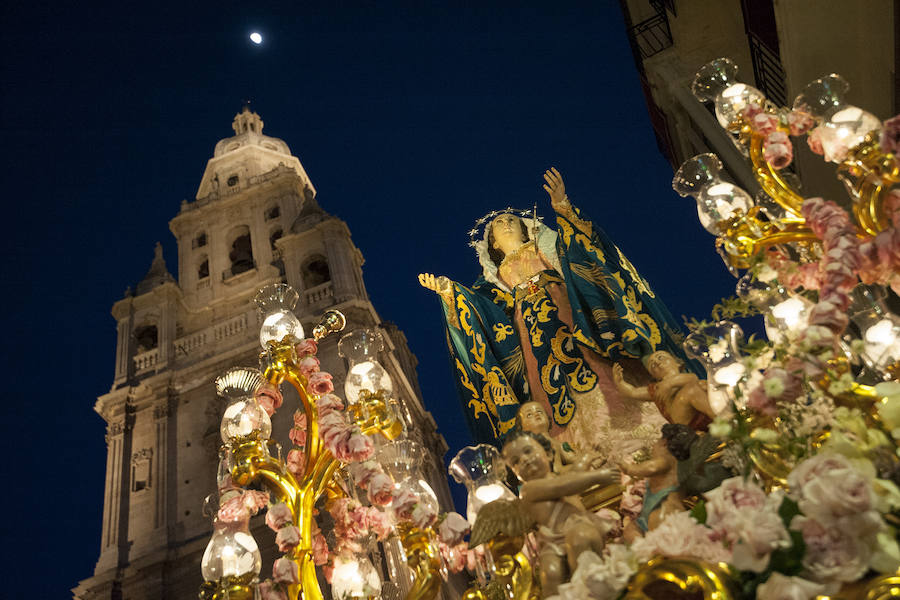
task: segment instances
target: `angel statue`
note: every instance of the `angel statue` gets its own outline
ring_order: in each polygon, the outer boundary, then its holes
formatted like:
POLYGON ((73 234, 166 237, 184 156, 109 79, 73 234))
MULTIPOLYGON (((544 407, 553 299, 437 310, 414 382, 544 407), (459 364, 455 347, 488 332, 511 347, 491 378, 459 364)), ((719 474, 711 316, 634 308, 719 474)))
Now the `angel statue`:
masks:
POLYGON ((545 188, 556 216, 556 231, 544 225, 533 210, 508 209, 487 213, 469 233, 482 268, 482 276, 470 287, 427 273, 419 274, 419 283, 441 296, 451 360, 463 406, 473 437, 482 442, 495 443, 513 429, 520 404, 539 402, 551 419, 550 435, 582 452, 595 450, 607 457, 651 448, 665 420, 653 404, 624 399, 614 383, 612 365, 620 362, 628 379, 643 387, 651 380, 638 359, 663 349, 680 358, 684 356, 678 341, 678 325, 644 280, 618 248, 568 200, 561 174, 553 167, 544 174, 545 188))

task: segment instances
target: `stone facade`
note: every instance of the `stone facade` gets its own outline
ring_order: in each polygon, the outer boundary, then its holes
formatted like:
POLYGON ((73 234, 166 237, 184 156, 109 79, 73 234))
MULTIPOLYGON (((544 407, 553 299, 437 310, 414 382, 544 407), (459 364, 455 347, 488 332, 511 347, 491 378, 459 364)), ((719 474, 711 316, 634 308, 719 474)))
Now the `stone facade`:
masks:
MULTIPOLYGON (((339 308, 348 318, 347 330, 363 327, 381 328, 387 349, 380 357, 414 426, 412 432, 430 450, 423 465, 445 511, 452 507, 442 460, 447 447, 424 408, 415 372, 416 360, 396 326, 381 321, 367 297, 362 274, 363 257, 344 222, 324 211, 316 202, 316 192, 303 167, 284 141, 262 134, 263 121, 246 107, 233 121, 234 136, 219 141, 203 175, 195 202, 184 203, 169 225, 178 242, 178 279, 169 274, 159 245, 147 276, 111 308, 118 325, 118 343, 112 390, 99 398, 94 408, 107 423, 108 452, 100 553, 94 574, 74 588, 74 599, 85 600, 104 598, 133 600, 195 598, 201 581, 200 560, 211 533, 211 521, 201 513, 204 498, 214 491, 222 401, 215 394, 214 379, 230 366, 258 366, 259 323, 252 300, 258 288, 282 280, 297 289, 301 297, 295 312, 308 333, 326 308, 339 308)), ((322 366, 334 375, 337 389, 342 389, 346 366, 337 353, 337 335, 320 343, 322 366)), ((272 439, 287 442, 292 413, 300 403, 292 389, 285 389, 285 403, 274 418, 272 439)), ((275 553, 273 536, 256 516, 251 525, 264 554, 264 577, 275 553)))

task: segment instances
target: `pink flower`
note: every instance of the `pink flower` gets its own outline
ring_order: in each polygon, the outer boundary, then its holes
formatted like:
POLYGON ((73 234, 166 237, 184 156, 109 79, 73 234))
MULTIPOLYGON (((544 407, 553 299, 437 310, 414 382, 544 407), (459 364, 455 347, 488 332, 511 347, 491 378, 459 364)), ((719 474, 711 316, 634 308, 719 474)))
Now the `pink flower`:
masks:
POLYGON ((900 115, 898 115, 884 122, 880 142, 880 147, 884 153, 900 154, 900 115))
POLYGON ((829 527, 802 515, 798 515, 792 520, 791 529, 800 531, 807 548, 802 563, 807 573, 814 579, 825 583, 834 582, 849 582, 857 580, 867 571, 871 550, 858 535, 844 532, 834 527, 829 527))
POLYGON ((449 512, 441 522, 439 528, 440 540, 449 545, 454 545, 459 543, 462 539, 470 530, 470 525, 467 520, 455 512, 449 512))
POLYGON ((258 588, 261 596, 261 600, 288 600, 288 598, 284 591, 280 587, 275 585, 269 580, 265 580, 259 584, 258 588))
POLYGON ((347 448, 348 452, 347 456, 349 460, 354 462, 363 461, 371 458, 374 453, 374 445, 370 437, 361 433, 353 433, 349 438, 347 442, 347 448))
POLYGON ((268 383, 265 383, 256 390, 255 398, 259 404, 271 418, 274 413, 283 403, 283 396, 278 387, 268 383))
POLYGON ((372 504, 379 506, 387 506, 391 504, 392 500, 392 494, 394 487, 393 481, 386 475, 382 473, 375 473, 367 483, 367 497, 372 504))
POLYGON ((468 560, 468 551, 467 544, 464 542, 454 545, 448 545, 442 542, 438 544, 442 558, 448 570, 452 573, 458 573, 466 568, 468 560))
POLYGON ((777 415, 778 411, 775 399, 767 395, 763 386, 761 385, 753 389, 749 395, 746 406, 758 414, 766 416, 773 416, 777 415))
POLYGON ((296 478, 302 478, 305 470, 305 456, 304 451, 295 449, 289 451, 286 458, 287 468, 296 478))
POLYGON ((734 566, 743 571, 763 572, 768 566, 771 553, 777 549, 790 547, 792 543, 788 532, 781 518, 773 509, 764 508, 757 510, 746 510, 738 511, 733 522, 735 528, 728 533, 737 540, 732 549, 733 553, 731 562, 734 566))
POLYGON ((774 571, 769 578, 756 589, 757 600, 814 600, 818 595, 825 594, 825 586, 797 577, 789 577, 774 571))
POLYGON ((328 393, 328 394, 321 395, 317 402, 317 407, 319 411, 320 415, 327 412, 334 411, 341 411, 344 407, 342 400, 336 395, 328 393))
POLYGON ((774 169, 781 169, 787 166, 791 163, 793 156, 793 152, 792 145, 787 135, 783 132, 776 130, 769 134, 764 143, 764 158, 774 169))
POLYGON ((823 131, 821 126, 817 126, 810 131, 807 138, 807 142, 810 149, 813 153, 820 155, 824 155, 824 150, 822 140, 822 135, 823 131))
POLYGON ((306 430, 307 428, 307 418, 306 414, 304 410, 299 409, 294 412, 293 419, 294 427, 299 429, 306 430))
POLYGON ((415 526, 421 529, 424 529, 432 525, 437 520, 437 512, 432 506, 424 502, 418 502, 411 513, 410 519, 415 526))
POLYGON ((766 505, 767 496, 762 489, 742 477, 738 476, 723 481, 720 486, 704 494, 707 500, 707 525, 713 529, 727 535, 727 530, 731 527, 737 513, 744 510, 759 509, 766 505))
POLYGON ((242 494, 238 494, 233 496, 220 505, 217 516, 219 521, 226 523, 234 523, 249 518, 250 514, 249 510, 243 501, 242 494))
POLYGON ((295 349, 298 357, 302 357, 308 355, 315 355, 317 352, 317 342, 312 339, 305 339, 296 344, 295 349))
POLYGON ((662 555, 668 557, 687 557, 716 562, 728 562, 731 558, 730 553, 722 544, 714 540, 710 529, 698 523, 686 512, 670 514, 655 528, 633 543, 631 547, 639 561, 646 561, 656 555, 662 555))
POLYGON ((418 500, 415 494, 406 488, 395 488, 393 492, 393 502, 392 507, 399 519, 404 520, 410 520, 413 509, 418 500))
POLYGON ((256 514, 260 509, 266 507, 269 501, 269 493, 260 491, 248 490, 242 494, 242 501, 252 514, 256 514))
POLYGON ((759 103, 749 103, 741 112, 742 115, 747 122, 752 123, 756 116, 762 114, 763 110, 759 103))
POLYGON ((278 503, 273 505, 268 509, 265 520, 268 527, 274 531, 277 531, 283 527, 292 523, 293 519, 292 513, 286 504, 282 503, 278 503))
POLYGON ((291 525, 277 530, 276 543, 280 552, 285 553, 294 549, 300 542, 300 530, 295 526, 291 525))
POLYGON ((393 531, 393 524, 388 514, 374 507, 369 507, 367 511, 366 522, 367 528, 380 540, 386 539, 393 531))
POLYGON ((275 582, 290 584, 294 584, 299 583, 299 570, 297 564, 287 558, 283 557, 276 560, 273 565, 273 578, 275 582))
POLYGON ((829 302, 818 302, 810 312, 809 321, 810 325, 818 325, 826 327, 836 334, 840 334, 846 327, 849 322, 849 316, 838 306, 829 302))
POLYGON ((809 115, 800 111, 791 111, 788 115, 787 119, 790 130, 792 136, 799 136, 808 132, 815 124, 815 120, 809 115))
POLYGON ((320 365, 319 359, 314 356, 310 355, 302 358, 299 362, 298 368, 303 375, 309 377, 313 373, 319 371, 320 365))
POLYGON ((623 485, 625 486, 619 508, 623 516, 629 516, 635 519, 641 513, 643 505, 643 501, 646 491, 647 479, 633 480, 628 476, 623 473, 623 485))
POLYGON ((329 552, 326 539, 318 529, 313 533, 312 540, 312 549, 314 565, 321 566, 328 562, 329 552))
POLYGON ((289 431, 289 437, 293 444, 301 448, 305 447, 307 438, 307 433, 305 429, 293 428, 289 431))
POLYGON ((776 131, 778 127, 779 121, 777 116, 769 113, 761 112, 752 117, 750 124, 756 133, 766 136, 776 131))
POLYGON ((307 389, 312 394, 317 395, 330 394, 334 389, 332 381, 332 375, 326 372, 318 371, 311 374, 308 379, 307 389))

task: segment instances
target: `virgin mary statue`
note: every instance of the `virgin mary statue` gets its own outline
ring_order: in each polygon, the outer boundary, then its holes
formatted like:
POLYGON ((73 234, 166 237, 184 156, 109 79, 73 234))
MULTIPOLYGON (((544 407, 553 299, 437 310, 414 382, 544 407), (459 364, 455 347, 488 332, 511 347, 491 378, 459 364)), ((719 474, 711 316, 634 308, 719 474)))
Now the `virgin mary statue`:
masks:
POLYGON ((552 436, 583 451, 594 449, 608 455, 620 455, 654 444, 664 420, 652 403, 635 402, 621 396, 613 383, 612 364, 621 363, 629 381, 648 382, 649 378, 639 359, 661 349, 683 358, 676 321, 619 249, 569 202, 560 173, 555 168, 544 173, 545 186, 556 214, 556 232, 542 224, 533 211, 508 209, 492 212, 480 219, 470 234, 482 268, 482 276, 470 287, 427 273, 419 275, 420 284, 441 296, 452 366, 469 426, 477 441, 497 442, 515 426, 519 406, 527 402, 538 402, 549 415, 552 436))

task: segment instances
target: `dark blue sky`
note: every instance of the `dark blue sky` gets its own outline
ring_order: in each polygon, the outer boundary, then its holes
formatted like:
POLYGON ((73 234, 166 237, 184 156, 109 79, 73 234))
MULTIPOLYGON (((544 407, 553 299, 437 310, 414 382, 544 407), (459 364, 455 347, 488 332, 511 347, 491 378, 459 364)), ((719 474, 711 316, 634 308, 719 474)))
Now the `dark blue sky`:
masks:
POLYGON ((311 176, 324 209, 345 219, 366 259, 365 280, 378 312, 404 329, 420 362, 419 376, 426 399, 454 453, 468 442, 447 363, 437 299, 416 284, 416 273, 427 270, 469 283, 479 272, 465 233, 485 211, 510 205, 551 210, 541 187, 541 172, 553 164, 563 173, 571 199, 615 239, 676 315, 705 316, 713 302, 732 291, 734 285, 697 220, 694 205, 670 191, 671 169, 656 149, 617 2, 553 3, 480 3, 478 7, 415 2, 407 3, 291 2, 278 5, 257 2, 109 3, 6 2, 2 9, 2 110, 1 115, 6 233, 3 237, 7 390, 2 412, 6 430, 3 474, 8 491, 3 550, 19 578, 29 578, 32 597, 65 597, 78 580, 90 575, 98 554, 105 457, 104 424, 91 408, 112 382, 116 332, 109 306, 147 272, 156 240, 162 241, 170 271, 176 271, 175 244, 167 225, 183 198, 192 198, 216 141, 231 134, 230 121, 247 97, 265 121, 265 133, 285 139, 311 176), (253 29, 266 37, 261 47, 248 42, 253 29))

